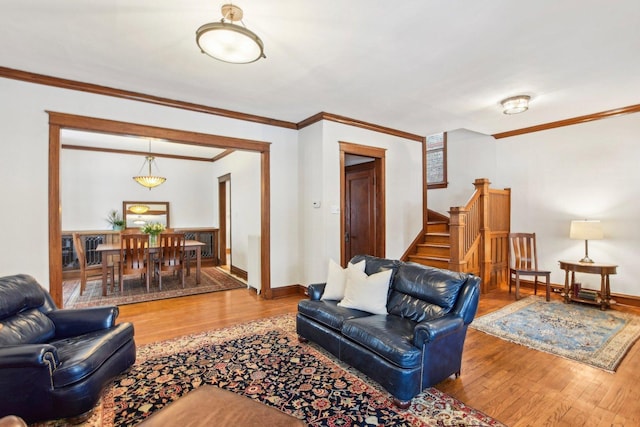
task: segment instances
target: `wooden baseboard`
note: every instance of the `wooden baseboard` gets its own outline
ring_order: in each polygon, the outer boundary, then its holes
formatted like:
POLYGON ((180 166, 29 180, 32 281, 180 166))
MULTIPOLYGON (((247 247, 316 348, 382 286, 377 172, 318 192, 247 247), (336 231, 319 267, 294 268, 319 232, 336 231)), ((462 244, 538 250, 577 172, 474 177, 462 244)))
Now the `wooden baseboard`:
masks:
POLYGON ((231 273, 243 279, 244 280, 248 280, 248 273, 245 271, 233 265, 231 265, 230 270, 231 273))
MULTIPOLYGON (((640 296, 636 296, 620 294, 612 293, 611 298, 616 301, 617 304, 625 305, 635 307, 640 307, 640 296)), ((551 289, 553 293, 560 293, 564 291, 564 284, 551 283, 551 289)), ((529 280, 524 280, 520 279, 520 286, 530 289, 534 289, 534 282, 529 280)), ((515 287, 513 280, 512 282, 512 286, 515 287)), ((538 282, 539 288, 540 290, 540 282, 538 282)), ((541 287, 544 288, 544 282, 541 287)))
POLYGON ((302 296, 306 295, 306 287, 301 285, 297 284, 296 285, 292 285, 281 287, 271 289, 271 298, 278 298, 291 296, 302 295, 302 296))

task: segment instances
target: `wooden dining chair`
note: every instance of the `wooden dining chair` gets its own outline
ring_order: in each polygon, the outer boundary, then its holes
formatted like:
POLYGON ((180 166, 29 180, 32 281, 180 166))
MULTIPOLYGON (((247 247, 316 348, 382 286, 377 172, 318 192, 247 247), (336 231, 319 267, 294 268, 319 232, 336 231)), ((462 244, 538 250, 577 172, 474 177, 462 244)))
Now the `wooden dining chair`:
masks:
POLYGON ((149 235, 142 233, 121 233, 120 238, 120 250, 119 275, 120 291, 123 292, 124 285, 123 276, 135 274, 140 274, 141 279, 146 279, 146 284, 147 292, 149 292, 150 282, 149 271, 151 264, 149 252, 149 235))
MULTIPOLYGON (((88 267, 86 253, 85 243, 79 233, 72 233, 73 243, 77 256, 80 269, 80 295, 82 295, 86 288, 87 280, 91 272, 88 267)), ((108 273, 111 279, 111 283, 115 288, 114 263, 108 263, 108 273)), ((107 282, 102 282, 102 295, 107 296, 107 289, 109 286, 109 277, 107 277, 107 282)), ((101 270, 96 270, 94 275, 100 274, 100 278, 102 276, 101 270)), ((107 258, 103 256, 102 262, 109 262, 107 258)))
POLYGON ((537 294, 538 277, 545 277, 546 281, 546 301, 550 301, 550 271, 543 270, 539 270, 538 263, 536 240, 536 233, 510 233, 509 238, 510 244, 509 293, 511 293, 512 281, 515 276, 515 299, 519 300, 520 280, 520 276, 534 277, 534 294, 537 294))
POLYGON ((160 234, 160 243, 156 266, 156 270, 158 277, 159 289, 162 290, 162 272, 170 272, 177 273, 180 275, 182 287, 185 288, 185 237, 184 233, 168 233, 164 232, 160 234))

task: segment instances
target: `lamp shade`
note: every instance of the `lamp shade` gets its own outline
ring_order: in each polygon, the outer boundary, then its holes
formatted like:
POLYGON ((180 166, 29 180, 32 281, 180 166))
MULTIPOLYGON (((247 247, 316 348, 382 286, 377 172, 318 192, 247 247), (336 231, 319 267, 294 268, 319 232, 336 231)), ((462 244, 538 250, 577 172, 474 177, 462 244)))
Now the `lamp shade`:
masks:
POLYGON ((570 239, 587 240, 598 240, 603 239, 603 232, 601 222, 598 220, 572 220, 570 228, 570 239))

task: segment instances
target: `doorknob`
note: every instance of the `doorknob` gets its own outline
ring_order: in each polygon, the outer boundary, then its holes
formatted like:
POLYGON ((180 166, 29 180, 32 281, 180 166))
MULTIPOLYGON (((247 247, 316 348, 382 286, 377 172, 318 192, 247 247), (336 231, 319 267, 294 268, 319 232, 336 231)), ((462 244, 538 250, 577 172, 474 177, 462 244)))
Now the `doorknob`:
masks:
POLYGON ((349 232, 345 232, 345 237, 344 235, 345 241, 345 242, 349 242, 350 237, 349 232))

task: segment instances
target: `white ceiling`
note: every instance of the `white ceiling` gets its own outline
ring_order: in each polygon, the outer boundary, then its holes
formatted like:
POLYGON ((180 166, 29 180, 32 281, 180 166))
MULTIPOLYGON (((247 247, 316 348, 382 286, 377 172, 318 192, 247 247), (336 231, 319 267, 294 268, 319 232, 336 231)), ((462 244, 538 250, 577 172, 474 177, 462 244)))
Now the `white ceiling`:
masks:
POLYGON ((486 135, 640 103, 640 0, 409 0, 393 3, 376 0, 240 0, 235 3, 244 9, 244 24, 262 38, 267 58, 251 64, 237 65, 217 61, 201 53, 195 44, 195 30, 204 23, 219 20, 222 1, 188 0, 0 0, 0 66, 138 92, 297 123, 322 111, 421 135, 464 128, 486 135), (499 100, 517 94, 528 94, 533 98, 528 112, 510 117, 500 112, 499 100))

